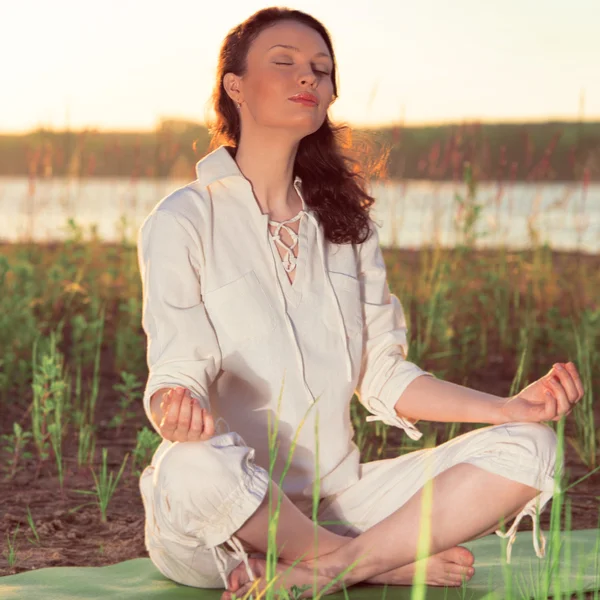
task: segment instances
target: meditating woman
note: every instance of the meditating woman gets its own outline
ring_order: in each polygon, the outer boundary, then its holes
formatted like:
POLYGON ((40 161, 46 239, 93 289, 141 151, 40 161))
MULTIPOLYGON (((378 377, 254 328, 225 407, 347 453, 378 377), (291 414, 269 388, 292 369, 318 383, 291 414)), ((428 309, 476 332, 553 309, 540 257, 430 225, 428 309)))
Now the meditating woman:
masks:
MULTIPOLYGON (((542 510, 554 492, 557 435, 546 422, 567 416, 584 392, 574 364, 556 364, 549 373, 513 397, 503 398, 441 380, 407 360, 407 326, 401 303, 389 289, 377 231, 368 211, 374 201, 350 158, 343 154, 338 134, 326 113, 337 96, 336 65, 330 35, 319 21, 300 11, 270 7, 256 13, 229 32, 221 48, 214 97, 216 117, 211 152, 197 163, 197 179, 162 198, 138 231, 138 257, 143 286, 143 328, 147 335, 149 375, 143 401, 147 416, 163 441, 139 480, 146 514, 145 542, 151 560, 166 577, 182 584, 204 588, 226 587, 222 598, 241 597, 259 577, 264 580, 269 518, 269 487, 273 509, 281 501, 277 538, 279 586, 312 585, 315 564, 319 591, 356 560, 358 565, 340 579, 346 586, 361 582, 410 585, 415 571, 424 484, 431 483, 432 500, 426 584, 456 586, 473 575, 473 554, 459 544, 492 533, 513 516, 508 555, 521 517, 542 510), (416 421, 489 423, 438 446, 361 464, 350 417, 350 403, 354 393, 375 419, 403 429, 413 440, 421 438, 416 421), (277 454, 270 477, 269 430, 277 424, 277 454), (291 463, 280 486, 289 453, 291 463), (313 511, 313 485, 319 492, 313 511), (298 558, 298 565, 282 574, 298 558)), ((545 553, 537 534, 534 526, 534 545, 539 557, 545 553)), ((338 582, 327 593, 342 589, 338 582)))

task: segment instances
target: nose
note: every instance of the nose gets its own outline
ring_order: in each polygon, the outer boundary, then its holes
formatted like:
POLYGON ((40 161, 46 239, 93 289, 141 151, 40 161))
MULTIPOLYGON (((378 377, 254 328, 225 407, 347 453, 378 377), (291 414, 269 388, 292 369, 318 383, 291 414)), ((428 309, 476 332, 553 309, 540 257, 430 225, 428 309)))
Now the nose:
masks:
POLYGON ((315 74, 312 70, 312 68, 309 72, 305 72, 300 74, 299 79, 301 85, 304 86, 308 84, 309 85, 314 86, 317 80, 317 78, 315 74))

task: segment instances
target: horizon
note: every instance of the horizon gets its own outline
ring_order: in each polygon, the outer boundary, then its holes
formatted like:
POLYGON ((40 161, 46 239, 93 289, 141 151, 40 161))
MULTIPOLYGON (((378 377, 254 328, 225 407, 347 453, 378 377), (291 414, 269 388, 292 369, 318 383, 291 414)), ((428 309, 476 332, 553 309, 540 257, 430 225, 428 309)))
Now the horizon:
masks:
MULTIPOLYGON (((483 121, 466 119, 460 120, 452 120, 444 122, 406 123, 357 124, 353 123, 346 123, 350 128, 369 130, 387 129, 396 127, 409 129, 414 128, 432 128, 436 127, 480 125, 484 126, 503 125, 533 125, 556 124, 575 125, 579 124, 586 125, 600 125, 600 116, 582 120, 575 118, 563 118, 555 117, 532 119, 512 119, 483 121)), ((147 134, 154 133, 160 124, 158 121, 153 128, 132 128, 128 127, 120 128, 101 128, 90 126, 84 126, 80 128, 51 128, 40 126, 22 131, 0 131, 0 136, 16 136, 33 134, 41 130, 52 133, 77 132, 86 131, 90 133, 107 134, 147 134)), ((179 117, 171 117, 167 116, 160 119, 167 122, 181 122, 186 124, 207 127, 205 123, 194 121, 179 117)), ((340 125, 341 121, 334 121, 334 125, 340 125)))
MULTIPOLYGON (((348 0, 342 13, 334 2, 299 0, 293 5, 320 20, 331 34, 338 67, 339 97, 328 113, 333 121, 359 128, 424 127, 464 122, 481 123, 571 121, 584 122, 600 120, 600 79, 597 75, 600 44, 594 25, 600 20, 600 4, 595 0, 575 0, 565 12, 562 0, 547 0, 541 12, 537 3, 505 0, 501 9, 472 0, 462 0, 450 6, 442 0, 434 0, 426 6, 393 4, 385 0, 372 0, 368 12, 358 0, 348 0)), ((27 5, 17 4, 10 9, 15 22, 27 23, 26 35, 22 28, 7 29, 0 42, 6 64, 3 82, 12 93, 3 98, 5 109, 0 116, 0 132, 7 135, 28 133, 42 128, 55 130, 154 131, 163 118, 205 124, 221 41, 230 29, 256 11, 272 4, 251 0, 229 0, 227 11, 214 10, 188 0, 172 0, 167 11, 157 1, 121 3, 117 0, 107 0, 91 20, 88 7, 74 0, 58 0, 37 5, 34 20, 27 5)))

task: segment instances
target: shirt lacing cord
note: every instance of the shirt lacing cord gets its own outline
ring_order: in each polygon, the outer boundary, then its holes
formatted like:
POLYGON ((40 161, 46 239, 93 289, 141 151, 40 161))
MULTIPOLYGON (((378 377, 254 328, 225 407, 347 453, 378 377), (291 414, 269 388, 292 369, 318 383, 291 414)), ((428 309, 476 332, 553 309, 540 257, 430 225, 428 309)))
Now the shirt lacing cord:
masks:
POLYGON ((304 210, 301 210, 295 217, 281 222, 269 220, 269 225, 276 225, 276 230, 274 233, 269 231, 270 236, 273 240, 287 251, 287 255, 282 262, 284 268, 288 273, 295 269, 297 263, 297 259, 293 252, 298 242, 299 236, 294 230, 287 226, 287 224, 292 223, 302 218, 302 216, 306 214, 304 210), (293 242, 289 247, 281 240, 280 231, 283 228, 288 232, 293 242))
MULTIPOLYGON (((273 234, 267 229, 270 236, 277 242, 284 246, 289 251, 288 262, 294 266, 285 269, 288 273, 296 267, 296 258, 290 250, 297 242, 298 236, 293 230, 290 234, 295 243, 290 247, 286 246, 279 238, 279 230, 288 223, 300 218, 304 215, 310 219, 315 225, 318 245, 321 261, 321 265, 327 286, 326 285, 329 294, 337 308, 336 312, 338 320, 342 342, 346 350, 346 355, 345 360, 347 375, 350 382, 352 379, 352 366, 345 326, 337 298, 335 295, 332 284, 325 266, 325 261, 323 245, 323 235, 314 216, 309 211, 301 210, 295 217, 289 220, 280 222, 269 220, 269 223, 274 224, 278 226, 277 232, 273 234)), ((305 376, 304 365, 298 344, 285 306, 285 300, 279 277, 276 276, 280 301, 282 306, 288 328, 295 342, 296 357, 298 365, 302 373, 305 387, 312 402, 314 402, 314 398, 307 385, 305 376)), ((304 204, 304 200, 298 187, 298 180, 294 180, 294 185, 304 204)), ((273 261, 275 261, 275 257, 272 252, 273 261)), ((286 230, 290 231, 288 227, 286 230)))
MULTIPOLYGON (((275 270, 275 278, 277 285, 278 296, 282 307, 284 316, 286 321, 286 325, 294 342, 296 361, 302 374, 302 378, 306 392, 313 403, 314 398, 306 382, 304 365, 297 340, 291 322, 287 313, 284 296, 280 280, 277 271, 277 266, 275 263, 276 258, 273 252, 271 252, 271 256, 275 270)), ((269 220, 270 223, 276 223, 283 226, 285 222, 279 223, 269 220)), ((272 237, 271 233, 267 226, 267 234, 272 237)), ((295 258, 294 256, 294 267, 295 265, 295 258)))

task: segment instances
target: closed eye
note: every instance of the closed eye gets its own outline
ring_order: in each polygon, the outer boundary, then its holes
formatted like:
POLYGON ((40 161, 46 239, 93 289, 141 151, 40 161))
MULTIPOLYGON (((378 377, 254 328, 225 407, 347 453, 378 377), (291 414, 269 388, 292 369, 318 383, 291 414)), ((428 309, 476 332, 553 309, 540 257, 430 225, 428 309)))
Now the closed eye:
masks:
MULTIPOLYGON (((330 72, 314 69, 315 72, 320 74, 323 75, 328 76, 330 72)), ((282 65, 286 65, 290 66, 294 64, 292 63, 288 63, 276 62, 273 64, 282 65)))

